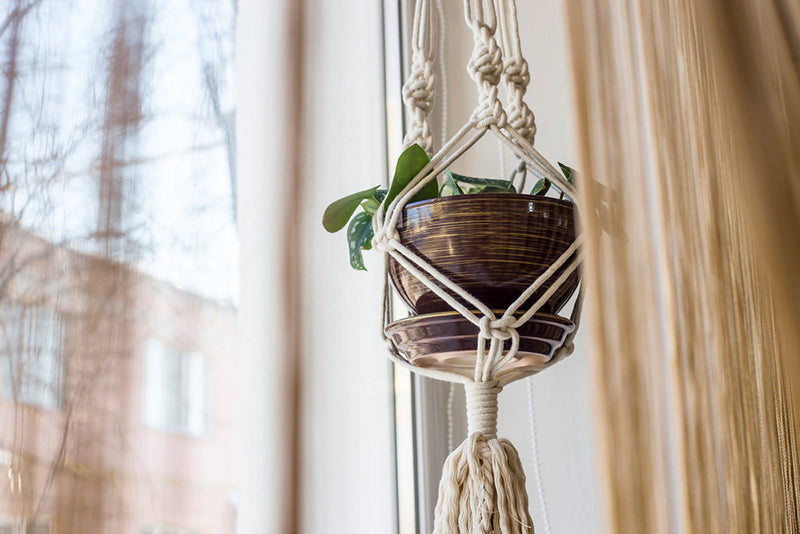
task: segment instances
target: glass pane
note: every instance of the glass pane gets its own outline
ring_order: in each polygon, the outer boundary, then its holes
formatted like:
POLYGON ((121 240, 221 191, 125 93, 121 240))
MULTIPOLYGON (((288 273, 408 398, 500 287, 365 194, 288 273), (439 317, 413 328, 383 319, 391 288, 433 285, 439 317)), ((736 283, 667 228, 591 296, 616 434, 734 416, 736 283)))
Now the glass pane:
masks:
POLYGON ((233 418, 238 271, 233 66, 235 0, 110 0, 102 2, 65 2, 61 0, 10 0, 0 3, 0 341, 0 519, 0 534, 31 525, 26 534, 44 534, 52 523, 57 534, 84 533, 198 532, 233 533, 236 516, 236 491, 232 455, 236 448, 233 418))

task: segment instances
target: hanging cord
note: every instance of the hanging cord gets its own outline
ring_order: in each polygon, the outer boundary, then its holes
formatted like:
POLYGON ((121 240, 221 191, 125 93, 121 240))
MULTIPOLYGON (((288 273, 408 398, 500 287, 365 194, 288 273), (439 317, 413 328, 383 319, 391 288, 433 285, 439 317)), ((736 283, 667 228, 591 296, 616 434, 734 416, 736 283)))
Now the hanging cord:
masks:
POLYGON ((474 48, 467 67, 468 72, 477 85, 479 96, 479 104, 473 115, 477 127, 495 126, 501 128, 505 125, 507 120, 506 113, 498 96, 498 87, 503 71, 502 52, 495 38, 497 22, 494 6, 491 0, 464 0, 465 18, 473 33, 474 48))
POLYGON ((534 479, 537 490, 542 517, 544 530, 544 534, 551 534, 548 509, 546 503, 540 465, 538 447, 538 435, 536 422, 533 383, 533 376, 527 378, 529 415, 530 421, 531 443, 533 461, 533 471, 534 479))
POLYGON ((449 454, 454 448, 454 405, 456 384, 452 381, 449 385, 447 404, 447 450, 449 454))
POLYGON ((441 88, 441 141, 440 146, 444 146, 448 138, 447 129, 447 114, 448 92, 446 68, 446 55, 445 51, 446 39, 446 21, 442 3, 442 0, 436 0, 436 8, 438 19, 439 34, 438 53, 441 88))
POLYGON ((502 42, 503 57, 503 67, 502 78, 504 89, 509 100, 508 113, 508 123, 533 146, 536 128, 534 115, 524 100, 530 80, 528 64, 522 54, 518 27, 517 8, 515 0, 494 0, 499 20, 498 33, 502 42))
POLYGON ((435 90, 435 76, 433 63, 434 37, 430 0, 417 0, 415 7, 415 12, 412 33, 412 57, 411 72, 402 89, 403 99, 409 112, 410 118, 407 132, 404 141, 404 148, 415 143, 420 145, 429 155, 433 150, 433 138, 430 126, 429 115, 433 105, 435 90))

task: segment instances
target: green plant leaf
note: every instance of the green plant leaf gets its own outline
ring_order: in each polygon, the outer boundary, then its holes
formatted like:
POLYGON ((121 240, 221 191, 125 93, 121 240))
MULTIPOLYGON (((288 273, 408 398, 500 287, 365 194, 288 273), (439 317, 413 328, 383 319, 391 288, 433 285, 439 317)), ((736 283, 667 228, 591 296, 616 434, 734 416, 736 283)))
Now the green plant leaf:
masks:
POLYGON ((455 173, 451 173, 452 177, 457 181, 482 188, 479 192, 495 192, 516 193, 516 189, 510 181, 499 179, 493 179, 477 178, 460 175, 455 173), (493 191, 488 191, 484 189, 491 187, 493 191))
POLYGON ((370 249, 373 235, 372 220, 372 216, 365 212, 360 212, 354 216, 349 225, 347 231, 347 237, 351 267, 357 270, 366 270, 363 260, 362 249, 370 249))
POLYGON ((332 233, 337 232, 343 228, 361 203, 363 201, 374 197, 380 186, 375 187, 349 195, 334 202, 327 207, 323 215, 323 226, 327 231, 332 233))
POLYGON ((380 205, 378 201, 373 197, 362 202, 361 205, 364 211, 370 215, 374 215, 380 205))
MULTIPOLYGON (((416 175, 428 164, 430 160, 426 152, 417 144, 412 144, 402 153, 398 159, 394 177, 388 192, 384 200, 384 207, 388 207, 397 196, 416 175)), ((429 199, 438 197, 438 186, 435 179, 426 184, 417 194, 412 197, 411 202, 429 199)))
POLYGON ((562 172, 569 183, 573 183, 573 177, 576 172, 575 170, 560 162, 557 162, 562 172))
POLYGON ((532 195, 539 196, 545 196, 549 190, 551 186, 551 182, 546 178, 542 178, 535 184, 531 192, 532 195))
MULTIPOLYGON (((573 183, 573 179, 576 173, 576 171, 570 167, 558 161, 558 164, 568 183, 573 183)), ((566 194, 562 191, 559 198, 563 200, 566 194)))
POLYGON ((477 187, 472 191, 473 194, 494 193, 500 193, 507 194, 516 192, 515 190, 511 191, 507 188, 498 186, 490 185, 485 186, 477 187))
POLYGON ((440 196, 444 196, 463 195, 464 191, 460 188, 456 182, 452 172, 448 169, 446 169, 444 182, 440 191, 440 196), (450 192, 448 193, 444 193, 445 188, 448 188, 450 192))

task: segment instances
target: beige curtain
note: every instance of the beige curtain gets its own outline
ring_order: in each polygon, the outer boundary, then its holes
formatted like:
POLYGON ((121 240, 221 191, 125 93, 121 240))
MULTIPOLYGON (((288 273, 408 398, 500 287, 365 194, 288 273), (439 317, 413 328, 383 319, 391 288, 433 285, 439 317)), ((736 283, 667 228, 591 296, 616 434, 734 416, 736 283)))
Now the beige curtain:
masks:
POLYGON ((800 143, 797 127, 800 117, 800 5, 787 0, 738 0, 719 2, 697 0, 641 1, 571 0, 567 22, 572 43, 584 173, 583 204, 589 241, 586 271, 597 343, 594 365, 602 461, 607 484, 607 530, 615 533, 668 532, 711 533, 798 532, 798 468, 795 414, 791 396, 800 332, 800 143))

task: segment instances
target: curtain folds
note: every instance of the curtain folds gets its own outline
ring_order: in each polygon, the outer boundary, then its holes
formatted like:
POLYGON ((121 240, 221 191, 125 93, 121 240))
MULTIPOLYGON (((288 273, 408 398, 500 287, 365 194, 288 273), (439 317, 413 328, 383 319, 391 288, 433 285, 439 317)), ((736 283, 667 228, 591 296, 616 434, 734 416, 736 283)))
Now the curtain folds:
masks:
POLYGON ((794 2, 670 0, 666 2, 570 0, 568 10, 585 181, 582 198, 588 235, 586 276, 591 290, 597 347, 594 362, 602 461, 607 479, 607 528, 612 533, 668 532, 798 532, 798 468, 795 408, 791 393, 797 374, 793 357, 800 347, 800 184, 800 46, 800 10, 794 2))

